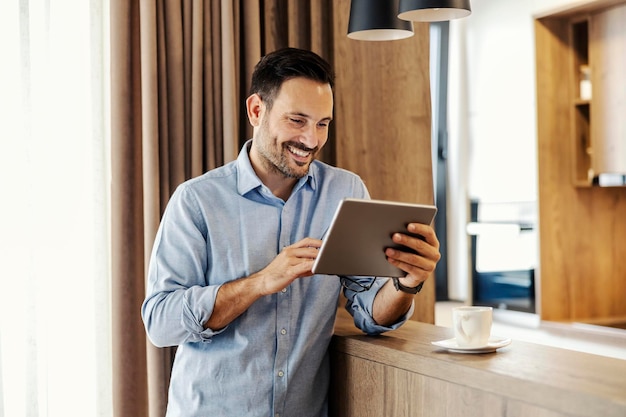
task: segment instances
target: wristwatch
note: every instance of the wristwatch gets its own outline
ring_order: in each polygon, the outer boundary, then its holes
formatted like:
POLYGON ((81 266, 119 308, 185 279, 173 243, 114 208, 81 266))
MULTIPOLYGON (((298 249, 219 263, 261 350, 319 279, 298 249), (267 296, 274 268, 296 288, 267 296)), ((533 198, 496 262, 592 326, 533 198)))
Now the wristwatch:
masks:
POLYGON ((402 285, 397 277, 393 277, 392 279, 395 287, 397 291, 400 291, 411 294, 415 294, 419 292, 422 288, 424 283, 424 281, 420 282, 416 287, 409 287, 402 285))

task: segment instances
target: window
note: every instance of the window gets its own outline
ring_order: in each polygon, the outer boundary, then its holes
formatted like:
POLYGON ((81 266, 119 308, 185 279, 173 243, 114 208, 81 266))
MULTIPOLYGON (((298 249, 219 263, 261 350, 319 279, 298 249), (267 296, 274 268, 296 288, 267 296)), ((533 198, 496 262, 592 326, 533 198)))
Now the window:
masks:
POLYGON ((108 4, 106 0, 21 0, 0 2, 0 165, 0 191, 3 195, 0 210, 0 415, 51 417, 112 415, 111 386, 108 230, 108 145, 107 26, 108 4))

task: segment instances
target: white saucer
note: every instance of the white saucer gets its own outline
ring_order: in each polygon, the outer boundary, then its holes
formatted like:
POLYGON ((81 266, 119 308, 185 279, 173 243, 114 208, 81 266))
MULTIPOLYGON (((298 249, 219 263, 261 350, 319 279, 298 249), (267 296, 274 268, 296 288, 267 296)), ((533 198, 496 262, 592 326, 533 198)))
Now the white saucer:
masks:
POLYGON ((462 347, 458 345, 456 339, 454 338, 439 341, 431 342, 434 345, 445 348, 451 352, 462 353, 489 353, 494 352, 498 349, 507 346, 511 343, 511 339, 509 338, 490 337, 487 345, 478 347, 462 347))

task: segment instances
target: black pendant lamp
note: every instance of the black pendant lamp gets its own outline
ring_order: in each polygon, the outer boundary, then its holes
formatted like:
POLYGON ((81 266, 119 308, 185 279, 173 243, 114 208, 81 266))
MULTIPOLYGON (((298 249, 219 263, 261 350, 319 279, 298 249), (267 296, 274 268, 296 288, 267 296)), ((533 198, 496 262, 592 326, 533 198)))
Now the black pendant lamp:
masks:
POLYGON ((399 0, 351 0, 351 4, 348 31, 348 37, 357 40, 378 41, 395 40, 407 38, 414 35, 412 21, 402 20, 398 18, 398 14, 399 0))
POLYGON ((466 17, 471 13, 470 0, 400 0, 399 4, 398 15, 399 19, 410 21, 431 22, 444 21, 466 17))

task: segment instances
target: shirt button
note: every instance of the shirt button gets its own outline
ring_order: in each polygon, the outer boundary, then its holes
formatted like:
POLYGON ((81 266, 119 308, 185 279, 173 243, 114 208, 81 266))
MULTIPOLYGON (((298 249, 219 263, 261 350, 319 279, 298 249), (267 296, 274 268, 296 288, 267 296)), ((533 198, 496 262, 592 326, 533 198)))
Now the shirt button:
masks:
POLYGON ((284 372, 282 370, 278 372, 278 376, 282 378, 284 376, 284 372))
POLYGON ((284 328, 280 330, 281 335, 285 335, 287 333, 286 328, 285 330, 284 328))
POLYGON ((283 288, 281 291, 282 293, 286 293, 287 292, 287 288, 283 288))

